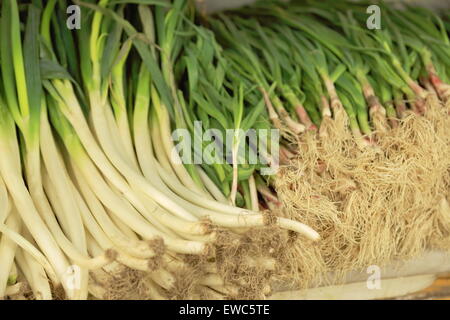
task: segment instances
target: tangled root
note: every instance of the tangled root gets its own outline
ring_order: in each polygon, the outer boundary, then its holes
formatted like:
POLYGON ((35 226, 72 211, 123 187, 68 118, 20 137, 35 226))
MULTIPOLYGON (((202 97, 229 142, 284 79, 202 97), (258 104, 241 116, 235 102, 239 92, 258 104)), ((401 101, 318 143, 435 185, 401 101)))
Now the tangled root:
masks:
POLYGON ((224 231, 221 232, 215 250, 214 262, 217 268, 217 274, 222 278, 225 286, 230 285, 237 288, 237 292, 227 296, 228 298, 239 299, 250 299, 263 298, 270 293, 271 282, 278 269, 278 263, 282 255, 283 251, 287 245, 290 233, 282 230, 274 226, 267 226, 263 228, 249 230, 242 234, 238 234, 224 231))
POLYGON ((101 270, 91 272, 90 277, 91 284, 90 285, 98 288, 97 292, 101 292, 97 298, 108 300, 146 300, 151 299, 149 292, 147 280, 149 282, 148 274, 144 272, 131 269, 120 264, 113 272, 108 272, 101 270))
POLYGON ((436 208, 436 212, 433 216, 433 227, 437 235, 437 236, 432 239, 434 247, 444 248, 445 249, 450 250, 450 227, 449 229, 450 221, 450 206, 448 200, 444 197, 443 197, 436 208))
POLYGON ((314 278, 313 274, 320 275, 332 270, 336 277, 331 281, 339 281, 347 271, 364 269, 369 265, 384 265, 395 259, 407 259, 418 255, 428 248, 449 249, 450 215, 444 199, 449 196, 450 176, 450 136, 448 132, 450 117, 435 95, 430 95, 425 100, 427 113, 423 116, 411 113, 401 120, 398 127, 385 132, 376 132, 376 148, 360 149, 349 132, 331 121, 325 122, 327 134, 318 139, 313 134, 306 134, 300 144, 298 157, 280 171, 275 181, 277 193, 285 208, 283 215, 304 222, 320 233, 322 240, 314 246, 298 240, 291 244, 285 254, 289 268, 298 282, 325 281, 314 278), (308 259, 308 269, 299 265, 301 259, 308 259))
POLYGON ((202 256, 187 255, 182 258, 184 262, 181 266, 177 266, 173 271, 176 281, 172 289, 167 294, 169 299, 184 299, 207 298, 201 294, 203 294, 203 290, 199 284, 199 280, 207 273, 205 266, 208 262, 206 257, 202 256))
POLYGON ((328 116, 323 118, 322 123, 319 129, 319 135, 324 139, 333 139, 339 137, 348 136, 349 132, 348 127, 348 117, 343 113, 346 112, 338 108, 338 112, 335 113, 335 119, 341 119, 337 121, 328 116))
POLYGON ((385 108, 381 105, 376 97, 372 97, 370 100, 369 104, 373 105, 370 109, 370 116, 372 120, 375 130, 379 132, 384 132, 388 131, 388 122, 386 116, 386 112, 385 108))

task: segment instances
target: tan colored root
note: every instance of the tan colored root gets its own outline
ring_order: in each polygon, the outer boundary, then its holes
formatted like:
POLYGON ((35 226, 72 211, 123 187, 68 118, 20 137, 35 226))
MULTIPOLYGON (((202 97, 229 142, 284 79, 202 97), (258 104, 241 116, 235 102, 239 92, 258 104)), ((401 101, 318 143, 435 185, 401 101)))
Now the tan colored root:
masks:
POLYGON ((95 298, 109 300, 140 300, 163 299, 191 299, 197 292, 196 284, 198 280, 200 268, 194 268, 188 264, 177 263, 172 265, 168 269, 168 263, 166 258, 164 262, 158 262, 159 270, 149 272, 134 270, 118 263, 112 268, 106 270, 96 270, 91 272, 91 282, 90 287, 96 294, 95 298), (168 279, 170 286, 166 291, 163 287, 166 283, 158 284, 162 276, 168 279))
MULTIPOLYGON (((91 272, 90 292, 97 299, 108 299, 120 300, 137 299, 141 300, 159 298, 172 299, 217 299, 218 297, 230 299, 245 299, 266 298, 271 292, 274 276, 280 273, 280 265, 289 260, 285 252, 291 241, 298 238, 296 234, 282 230, 270 223, 278 213, 267 214, 268 226, 258 229, 248 230, 239 234, 229 231, 217 230, 218 236, 214 251, 210 256, 178 255, 166 253, 158 263, 159 267, 171 273, 175 280, 171 286, 166 291, 156 284, 151 272, 137 271, 116 262, 111 267, 91 272)), ((295 265, 304 263, 303 268, 308 268, 307 259, 303 259, 295 265)))
MULTIPOLYGON (((216 274, 224 282, 219 285, 226 287, 232 287, 237 289, 228 292, 228 298, 239 299, 249 299, 264 298, 270 290, 272 279, 276 273, 278 268, 277 262, 279 262, 283 251, 286 246, 290 233, 282 230, 274 226, 266 226, 268 227, 250 230, 242 234, 221 231, 215 249, 214 261, 216 274)), ((269 221, 273 220, 269 214, 266 219, 269 221)))
POLYGON ((182 266, 177 267, 174 273, 176 280, 175 284, 172 290, 167 293, 169 299, 192 299, 200 294, 200 288, 198 284, 199 280, 205 273, 202 267, 204 262, 204 258, 200 258, 192 256, 190 256, 190 261, 182 266))
POLYGON ((92 271, 90 277, 94 285, 103 288, 103 295, 100 299, 109 300, 142 300, 149 299, 146 283, 146 279, 148 278, 148 274, 142 271, 136 271, 124 266, 119 266, 114 273, 101 270, 92 271))
POLYGON ((349 119, 347 114, 341 104, 335 101, 335 104, 340 107, 335 107, 333 110, 333 119, 329 118, 322 122, 320 130, 328 132, 327 136, 333 139, 335 135, 337 135, 349 133, 348 126, 349 119))
POLYGON ((386 111, 384 107, 378 102, 370 109, 370 114, 374 127, 377 132, 383 132, 383 133, 387 132, 389 127, 386 115, 386 111))
POLYGON ((432 238, 432 246, 440 248, 450 250, 450 206, 448 201, 444 196, 435 209, 437 211, 433 215, 433 222, 432 220, 433 228, 436 232, 436 236, 432 238))
POLYGON ((282 169, 275 180, 277 193, 285 208, 282 214, 305 223, 320 233, 322 240, 314 246, 302 242, 299 238, 291 244, 284 254, 289 267, 285 272, 287 279, 294 274, 299 285, 307 285, 313 281, 325 281, 313 277, 332 270, 336 277, 331 281, 339 281, 348 270, 364 269, 373 264, 382 266, 394 259, 403 259, 416 256, 428 248, 449 249, 450 219, 439 206, 443 198, 449 195, 450 177, 450 117, 435 95, 429 95, 425 100, 427 113, 423 116, 411 113, 401 120, 398 127, 388 131, 377 133, 377 148, 359 149, 348 130, 343 130, 341 124, 329 119, 321 130, 327 132, 318 139, 313 135, 305 134, 299 146, 298 158, 282 169), (308 269, 300 265, 302 259, 308 259, 308 269))

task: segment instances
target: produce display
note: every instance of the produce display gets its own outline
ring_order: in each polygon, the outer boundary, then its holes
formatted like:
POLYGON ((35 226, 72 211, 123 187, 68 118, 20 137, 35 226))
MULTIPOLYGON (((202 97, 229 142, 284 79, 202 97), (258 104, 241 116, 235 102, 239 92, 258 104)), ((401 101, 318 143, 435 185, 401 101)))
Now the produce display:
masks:
POLYGON ((419 256, 427 250, 450 250, 450 12, 437 13, 421 8, 378 3, 381 26, 370 29, 368 7, 375 3, 327 0, 260 1, 239 9, 208 15, 188 0, 28 0, 2 0, 0 14, 0 299, 265 299, 278 290, 342 283, 347 272, 419 256))

